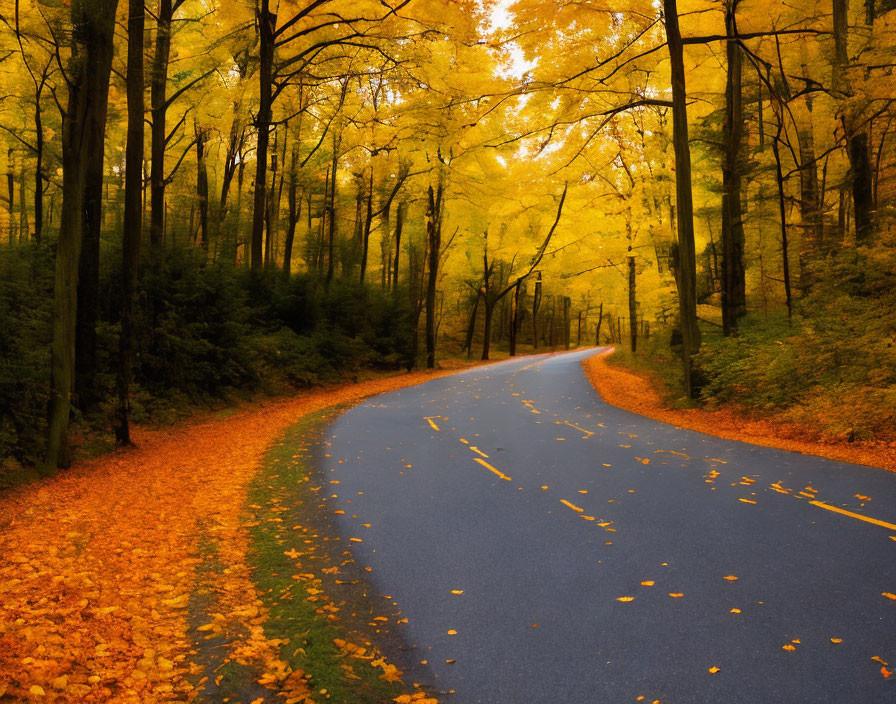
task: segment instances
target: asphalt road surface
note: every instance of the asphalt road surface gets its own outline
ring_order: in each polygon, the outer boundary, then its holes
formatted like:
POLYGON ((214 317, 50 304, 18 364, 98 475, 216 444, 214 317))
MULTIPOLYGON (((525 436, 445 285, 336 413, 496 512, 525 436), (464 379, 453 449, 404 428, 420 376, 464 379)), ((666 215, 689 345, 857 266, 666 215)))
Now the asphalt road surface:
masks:
POLYGON ((330 504, 355 556, 369 570, 371 585, 403 610, 405 636, 431 685, 449 693, 442 700, 458 704, 699 703, 896 703, 896 475, 885 471, 720 439, 654 421, 605 404, 585 379, 580 363, 591 351, 520 358, 475 369, 367 400, 333 423, 322 469, 333 483, 330 504))

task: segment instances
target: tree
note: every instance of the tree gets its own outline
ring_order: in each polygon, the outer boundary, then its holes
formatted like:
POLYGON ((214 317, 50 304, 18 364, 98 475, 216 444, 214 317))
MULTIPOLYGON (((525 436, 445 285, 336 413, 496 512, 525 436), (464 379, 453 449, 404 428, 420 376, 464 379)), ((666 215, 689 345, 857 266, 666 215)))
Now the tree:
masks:
POLYGON ((128 116, 125 164, 125 182, 122 257, 123 292, 121 306, 121 329, 119 343, 117 386, 118 404, 115 432, 117 444, 124 446, 130 445, 130 391, 135 341, 134 327, 136 290, 142 232, 143 211, 141 201, 143 174, 144 136, 144 61, 143 56, 145 21, 144 0, 129 0, 127 29, 128 39, 127 72, 126 79, 128 116))
POLYGON ((117 0, 73 0, 71 7, 71 55, 66 71, 68 94, 67 106, 63 119, 63 197, 55 269, 53 303, 53 339, 51 349, 51 376, 47 450, 43 472, 52 472, 57 467, 68 467, 71 461, 68 432, 74 382, 75 330, 77 303, 78 267, 83 235, 83 216, 89 163, 102 157, 94 151, 102 151, 105 109, 103 96, 108 89, 108 79, 104 82, 102 72, 95 70, 111 53, 117 0))

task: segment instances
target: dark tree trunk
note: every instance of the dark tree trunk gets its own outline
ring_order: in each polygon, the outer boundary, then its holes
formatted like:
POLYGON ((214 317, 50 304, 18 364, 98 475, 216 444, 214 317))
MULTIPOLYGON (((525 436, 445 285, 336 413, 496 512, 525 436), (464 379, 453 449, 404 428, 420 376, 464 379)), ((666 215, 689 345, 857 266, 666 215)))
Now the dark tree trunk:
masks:
POLYGON ((252 228, 250 244, 250 265, 253 270, 261 269, 263 263, 264 226, 266 209, 266 191, 268 154, 272 113, 272 79, 274 47, 274 33, 278 16, 269 11, 269 0, 261 0, 257 11, 260 42, 259 57, 259 107, 255 122, 257 130, 256 161, 256 168, 252 228))
POLYGON ((779 141, 781 137, 783 117, 779 111, 777 131, 772 145, 776 166, 776 175, 781 236, 783 276, 786 302, 789 319, 792 315, 792 298, 790 278, 788 243, 788 234, 786 218, 786 198, 784 178, 780 155, 779 141))
POLYGON ((696 259, 694 237, 690 150, 688 140, 685 73, 683 59, 683 46, 680 33, 676 0, 663 0, 666 31, 670 60, 673 112, 673 143, 675 154, 676 192, 676 210, 678 229, 678 282, 679 308, 683 338, 683 366, 685 389, 689 397, 694 397, 696 390, 693 383, 691 358, 700 348, 700 334, 696 313, 696 259))
POLYGON ((518 280, 514 288, 511 306, 509 336, 509 356, 516 356, 516 350, 520 319, 519 311, 522 280, 518 280))
POLYGON ((475 330, 476 320, 481 296, 477 294, 470 316, 465 339, 466 358, 470 359, 472 352, 472 346, 475 330))
POLYGON ((34 198, 34 238, 37 243, 41 242, 43 230, 43 183, 44 179, 43 170, 44 136, 42 124, 42 114, 40 102, 40 91, 36 95, 35 108, 35 125, 36 135, 35 152, 36 160, 34 198))
POLYGON ((15 180, 13 166, 13 150, 9 148, 8 153, 7 188, 8 194, 8 212, 9 232, 8 239, 10 245, 14 245, 16 241, 16 226, 14 213, 15 199, 15 180))
MULTIPOLYGON (((743 137, 742 50, 736 40, 730 40, 726 42, 727 60, 726 106, 724 132, 722 217, 722 304, 723 332, 725 336, 736 335, 738 320, 745 312, 744 234, 742 207, 742 155, 743 137)), ((728 0, 725 9, 726 30, 729 36, 736 36, 736 11, 739 0, 728 0)))
POLYGON ((401 238, 407 206, 406 202, 399 202, 398 209, 396 215, 396 222, 394 234, 394 248, 395 254, 393 264, 393 288, 397 289, 399 277, 399 263, 401 248, 401 238))
POLYGON ((125 172, 124 215, 122 250, 123 282, 117 384, 118 405, 115 432, 117 443, 122 446, 131 444, 129 428, 130 406, 129 392, 133 368, 135 302, 143 215, 141 202, 144 138, 144 63, 143 52, 145 21, 144 0, 129 0, 128 30, 128 57, 126 82, 128 114, 125 172))
POLYGON ((287 195, 288 209, 288 223, 284 248, 284 255, 283 270, 288 276, 291 272, 292 265, 291 261, 296 227, 301 214, 301 199, 298 194, 298 176, 297 172, 298 164, 298 143, 294 143, 292 151, 289 184, 287 195))
POLYGON ((485 297, 484 306, 485 308, 484 313, 483 346, 481 360, 486 361, 490 359, 490 346, 492 334, 492 324, 495 304, 495 300, 485 297))
POLYGON ((360 284, 364 283, 366 273, 369 247, 369 241, 373 218, 373 168, 371 164, 369 179, 366 196, 366 209, 362 233, 362 243, 360 269, 360 284))
POLYGON ((630 343, 632 354, 637 351, 638 332, 637 325, 637 302, 636 279, 636 264, 634 254, 629 251, 628 262, 628 301, 630 336, 630 343))
POLYGON ((564 349, 567 350, 570 348, 570 324, 571 326, 570 313, 571 301, 569 297, 563 297, 562 302, 563 320, 563 337, 564 349))
POLYGON ((867 244, 873 233, 872 207, 873 203, 871 165, 869 157, 868 139, 866 133, 862 132, 852 136, 849 141, 848 151, 851 170, 856 241, 858 245, 867 244))
POLYGON ((154 257, 158 258, 163 239, 165 214, 165 185, 164 160, 167 143, 166 123, 167 109, 167 80, 171 41, 171 26, 174 12, 171 0, 159 0, 154 58, 150 78, 151 130, 150 211, 150 244, 154 257))
POLYGON ((78 269, 82 239, 84 192, 89 161, 97 156, 89 152, 88 146, 98 142, 87 135, 99 129, 101 134, 105 125, 97 124, 97 105, 108 88, 108 81, 102 86, 97 68, 102 56, 111 55, 117 0, 96 0, 90 3, 73 2, 71 7, 72 19, 72 54, 69 64, 68 78, 69 82, 68 101, 63 123, 62 145, 63 149, 63 200, 55 265, 54 282, 50 393, 48 420, 48 439, 43 472, 52 472, 57 467, 68 467, 71 461, 68 434, 74 377, 78 269))
MULTIPOLYGON (((435 320, 436 291, 439 269, 439 262, 441 247, 441 222, 443 187, 440 176, 436 190, 430 185, 428 189, 428 204, 426 216, 427 239, 428 245, 428 275, 426 295, 426 334, 427 368, 435 368, 436 335, 435 320)), ((486 313, 488 317, 488 301, 486 301, 486 313)))
POLYGON ((598 322, 596 326, 595 339, 595 345, 600 347, 600 334, 603 318, 603 302, 600 303, 599 310, 599 317, 598 322))
POLYGON ((255 122, 257 134, 256 147, 256 172, 255 176, 252 226, 250 244, 250 266, 254 271, 263 267, 265 250, 264 243, 265 222, 268 218, 267 199, 267 177, 273 97, 272 88, 273 58, 275 45, 274 38, 277 16, 269 10, 269 0, 261 0, 257 13, 260 40, 259 59, 259 107, 255 122))
POLYGON ((332 162, 330 172, 329 202, 327 206, 327 269, 325 282, 328 287, 334 275, 335 267, 335 235, 336 231, 335 212, 335 202, 336 180, 338 165, 338 145, 334 135, 332 162))
POLYGON ((538 350, 538 339, 537 320, 538 310, 540 306, 542 295, 542 276, 541 272, 537 272, 533 295, 532 318, 532 340, 533 350, 538 350))
POLYGON ((276 194, 277 175, 279 170, 278 153, 277 155, 279 133, 276 127, 273 131, 273 143, 270 148, 271 155, 270 174, 271 172, 270 187, 267 191, 264 221, 264 237, 263 256, 265 266, 272 266, 274 256, 274 244, 276 229, 276 214, 279 205, 276 194))
POLYGON ((200 239, 200 245, 207 254, 209 245, 208 218, 209 190, 205 154, 209 131, 196 125, 195 129, 197 166, 197 194, 199 209, 199 218, 201 234, 200 239))
POLYGON ((112 39, 87 48, 92 60, 88 78, 91 94, 91 101, 86 114, 85 143, 87 164, 82 205, 82 246, 79 259, 79 273, 77 293, 75 352, 75 399, 82 411, 95 408, 100 400, 96 380, 98 366, 96 325, 99 315, 99 289, 100 243, 103 214, 103 190, 105 130, 110 76, 113 54, 112 39))

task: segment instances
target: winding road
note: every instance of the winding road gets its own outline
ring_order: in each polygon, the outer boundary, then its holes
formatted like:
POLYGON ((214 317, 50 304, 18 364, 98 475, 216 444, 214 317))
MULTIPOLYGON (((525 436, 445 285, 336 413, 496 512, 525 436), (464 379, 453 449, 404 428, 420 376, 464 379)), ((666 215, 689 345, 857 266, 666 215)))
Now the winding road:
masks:
POLYGON ((896 703, 896 475, 885 471, 721 439, 667 425, 605 404, 589 384, 579 364, 593 350, 519 358, 473 369, 371 399, 345 413, 331 425, 321 469, 333 486, 329 504, 357 562, 369 568, 370 585, 402 610, 405 636, 428 684, 448 694, 439 700, 457 704, 727 703, 896 703))

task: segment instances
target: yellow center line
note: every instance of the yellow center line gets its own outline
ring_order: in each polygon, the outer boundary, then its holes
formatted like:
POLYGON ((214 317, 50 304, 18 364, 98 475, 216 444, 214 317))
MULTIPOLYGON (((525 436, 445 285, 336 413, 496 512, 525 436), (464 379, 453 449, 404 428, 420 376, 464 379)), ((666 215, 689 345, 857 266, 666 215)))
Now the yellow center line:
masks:
POLYGON ((490 457, 485 453, 480 450, 475 446, 469 446, 469 450, 473 451, 483 457, 488 458, 490 457))
POLYGON ((834 512, 848 516, 876 525, 892 530, 896 530, 896 524, 890 523, 872 518, 827 504, 818 500, 814 500, 807 502, 813 505, 834 512))
POLYGON ((440 429, 436 423, 431 419, 434 417, 424 417, 430 425, 434 430, 439 431, 440 429))
POLYGON ((512 481, 510 477, 502 473, 502 472, 483 460, 478 458, 474 458, 474 460, 501 478, 508 481, 512 481))
POLYGON ((561 499, 561 503, 562 503, 568 507, 579 513, 583 513, 584 511, 585 510, 581 508, 564 499, 561 499))
POLYGON ((594 434, 593 432, 582 428, 568 421, 563 421, 563 423, 581 432, 586 434, 586 437, 589 437, 594 434))

